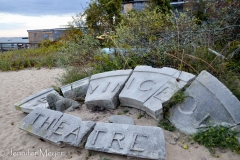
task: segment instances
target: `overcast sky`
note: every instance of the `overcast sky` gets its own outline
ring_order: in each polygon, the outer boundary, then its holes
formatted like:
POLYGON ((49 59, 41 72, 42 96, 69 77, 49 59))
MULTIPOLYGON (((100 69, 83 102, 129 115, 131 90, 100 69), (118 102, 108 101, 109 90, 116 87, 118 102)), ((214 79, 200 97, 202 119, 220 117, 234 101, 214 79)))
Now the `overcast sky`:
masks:
POLYGON ((86 7, 87 7, 90 0, 0 0, 0 37, 15 37, 28 36, 27 30, 38 29, 44 29, 57 28, 62 27, 72 20, 72 16, 76 15, 78 13, 83 12, 86 7))

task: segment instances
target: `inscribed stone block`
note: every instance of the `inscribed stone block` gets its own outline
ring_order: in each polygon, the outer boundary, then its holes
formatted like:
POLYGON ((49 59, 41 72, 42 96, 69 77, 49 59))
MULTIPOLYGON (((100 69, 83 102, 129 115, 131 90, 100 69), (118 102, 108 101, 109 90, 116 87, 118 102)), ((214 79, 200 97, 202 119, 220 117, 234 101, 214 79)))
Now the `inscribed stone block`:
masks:
POLYGON ((43 90, 28 97, 22 100, 21 101, 14 104, 16 110, 19 110, 26 113, 30 113, 33 110, 38 107, 47 108, 49 108, 49 106, 46 100, 47 95, 51 93, 55 94, 59 96, 58 92, 56 92, 53 88, 49 88, 44 90, 43 90))
POLYGON ((88 134, 92 131, 95 124, 94 122, 90 121, 82 121, 82 119, 78 117, 60 112, 44 108, 36 108, 21 121, 19 125, 19 128, 28 132, 29 133, 41 138, 45 140, 60 146, 69 145, 77 147, 82 147, 84 142, 86 141, 88 134))
POLYGON ((131 75, 132 71, 131 69, 127 70, 121 70, 106 72, 93 75, 91 77, 89 86, 85 100, 85 103, 89 109, 91 109, 95 107, 101 107, 109 109, 115 109, 119 103, 118 96, 128 78, 131 75))
POLYGON ((85 146, 86 149, 104 152, 124 155, 134 157, 151 159, 158 160, 165 160, 166 156, 165 141, 163 133, 161 128, 157 127, 149 126, 138 126, 134 125, 120 124, 106 123, 98 122, 89 136, 87 142, 85 146))
POLYGON ((125 86, 119 96, 120 102, 123 106, 127 106, 134 107, 147 112, 149 115, 158 120, 162 119, 162 108, 171 98, 175 93, 181 89, 187 84, 191 82, 195 77, 194 75, 189 73, 166 67, 160 68, 153 68, 149 66, 137 66, 134 70, 131 76, 125 85, 125 86))
POLYGON ((240 103, 238 99, 232 94, 230 90, 225 87, 218 79, 206 71, 202 71, 185 92, 184 92, 187 96, 182 104, 178 104, 170 109, 170 121, 181 131, 188 134, 196 133, 198 129, 210 126, 217 124, 223 124, 225 123, 233 126, 240 123, 240 103))
POLYGON ((65 98, 69 98, 73 99, 77 97, 80 97, 86 95, 89 84, 89 79, 88 77, 83 79, 82 79, 66 85, 61 87, 60 88, 65 98))

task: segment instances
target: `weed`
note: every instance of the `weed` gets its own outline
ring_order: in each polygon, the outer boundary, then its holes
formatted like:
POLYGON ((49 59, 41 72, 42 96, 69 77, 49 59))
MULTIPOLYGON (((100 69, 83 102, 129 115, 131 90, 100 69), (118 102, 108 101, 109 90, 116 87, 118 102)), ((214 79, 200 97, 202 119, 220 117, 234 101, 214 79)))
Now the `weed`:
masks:
POLYGON ((99 160, 111 160, 109 159, 104 157, 103 159, 101 154, 99 160))
POLYGON ((203 145, 209 149, 210 153, 212 153, 214 156, 215 150, 215 148, 218 147, 227 148, 233 151, 236 151, 239 155, 240 153, 240 145, 238 142, 237 136, 238 132, 232 130, 227 127, 219 126, 214 126, 216 127, 211 127, 206 130, 199 131, 199 132, 192 136, 193 139, 200 144, 203 145))
POLYGON ((130 111, 127 109, 126 109, 122 111, 124 112, 122 113, 126 114, 130 111))
POLYGON ((158 127, 160 127, 164 129, 172 132, 175 131, 175 127, 166 119, 164 119, 160 121, 159 120, 158 127))
POLYGON ((87 156, 86 154, 85 160, 87 160, 92 156, 92 152, 88 151, 87 156))
POLYGON ((137 118, 137 119, 141 119, 144 115, 145 114, 139 114, 137 118))
POLYGON ((163 108, 163 117, 165 118, 169 116, 169 109, 173 106, 177 104, 181 104, 184 100, 186 97, 185 93, 181 90, 179 91, 173 95, 169 102, 168 102, 167 106, 163 108))

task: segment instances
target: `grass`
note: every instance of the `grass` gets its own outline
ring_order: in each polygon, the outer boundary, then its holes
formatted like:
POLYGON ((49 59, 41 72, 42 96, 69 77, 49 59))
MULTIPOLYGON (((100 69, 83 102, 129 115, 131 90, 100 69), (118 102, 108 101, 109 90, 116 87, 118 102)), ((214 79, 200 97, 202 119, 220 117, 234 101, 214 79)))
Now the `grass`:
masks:
POLYGON ((50 68, 55 67, 57 66, 58 56, 57 47, 53 46, 48 46, 50 47, 41 47, 33 49, 34 48, 31 49, 15 50, 2 53, 1 55, 0 53, 0 70, 3 71, 11 71, 24 69, 29 67, 33 67, 37 68, 46 67, 50 68))
POLYGON ((240 153, 240 145, 238 142, 237 136, 238 132, 232 130, 226 127, 220 126, 214 126, 216 127, 207 128, 209 129, 200 131, 194 135, 192 136, 193 140, 204 146, 208 148, 211 154, 212 152, 213 156, 215 152, 215 148, 218 147, 227 148, 233 151, 236 151, 239 155, 240 153))

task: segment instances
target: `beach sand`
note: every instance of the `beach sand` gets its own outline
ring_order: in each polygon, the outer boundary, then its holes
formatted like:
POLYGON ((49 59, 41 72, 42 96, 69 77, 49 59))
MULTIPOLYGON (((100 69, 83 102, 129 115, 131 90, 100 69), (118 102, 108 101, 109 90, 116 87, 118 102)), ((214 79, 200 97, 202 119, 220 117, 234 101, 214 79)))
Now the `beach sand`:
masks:
MULTIPOLYGON (((14 103, 20 101, 30 95, 52 86, 53 85, 59 85, 55 79, 65 72, 61 69, 43 69, 38 70, 36 69, 28 69, 19 71, 7 72, 0 72, 0 160, 9 160, 13 159, 20 160, 43 160, 60 160, 64 159, 79 160, 83 160, 87 159, 92 160, 124 160, 128 157, 119 155, 103 153, 104 152, 96 152, 74 147, 65 147, 61 148, 48 142, 43 141, 38 138, 28 134, 18 128, 18 123, 27 115, 14 109, 14 103), (11 155, 13 151, 15 155, 11 155), (48 152, 48 155, 44 154, 48 152)), ((167 159, 170 160, 240 160, 240 155, 237 154, 228 150, 217 150, 217 154, 221 157, 218 158, 212 157, 209 152, 205 147, 201 146, 196 143, 192 144, 186 141, 184 143, 184 135, 180 136, 179 144, 170 144, 169 141, 173 141, 172 133, 164 131, 165 137, 167 139, 166 143, 167 159), (184 144, 189 144, 189 149, 186 150, 180 146, 184 144)), ((123 114, 123 110, 130 110, 126 115, 134 118, 136 125, 147 126, 156 126, 158 122, 146 115, 139 119, 137 119, 138 115, 143 113, 136 109, 125 107, 121 107, 115 110, 99 112, 93 112, 87 109, 85 104, 73 112, 67 112, 70 114, 81 117, 84 120, 91 120, 96 122, 100 121, 103 122, 108 122, 108 116, 115 114, 123 114)), ((175 132, 175 136, 179 136, 179 133, 175 132)))

